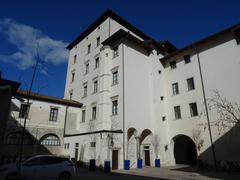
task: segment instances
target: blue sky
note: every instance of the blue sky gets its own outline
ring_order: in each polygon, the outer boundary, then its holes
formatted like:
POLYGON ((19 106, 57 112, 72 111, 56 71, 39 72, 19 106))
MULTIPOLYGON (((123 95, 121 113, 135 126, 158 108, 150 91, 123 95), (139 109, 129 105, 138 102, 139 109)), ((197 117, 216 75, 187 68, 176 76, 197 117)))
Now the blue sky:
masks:
POLYGON ((66 75, 68 51, 63 48, 69 43, 86 28, 100 15, 107 9, 112 9, 121 16, 147 34, 157 40, 169 40, 179 48, 240 22, 240 0, 146 0, 89 0, 87 1, 73 0, 10 0, 4 1, 2 0, 0 8, 0 68, 4 78, 22 82, 22 88, 27 89, 32 72, 32 67, 36 58, 36 48, 41 60, 41 66, 38 71, 33 90, 42 93, 54 96, 63 97, 66 75))

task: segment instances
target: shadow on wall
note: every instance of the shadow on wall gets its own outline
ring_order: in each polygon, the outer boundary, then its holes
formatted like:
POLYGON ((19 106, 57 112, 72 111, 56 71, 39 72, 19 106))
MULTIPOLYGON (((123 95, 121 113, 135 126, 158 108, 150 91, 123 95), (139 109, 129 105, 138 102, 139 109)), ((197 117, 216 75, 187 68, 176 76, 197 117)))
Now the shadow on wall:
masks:
MULTIPOLYGON (((22 128, 23 128, 19 122, 10 114, 7 123, 6 129, 4 135, 4 142, 0 152, 0 164, 15 162, 17 161, 19 157, 20 147, 22 135, 22 128)), ((23 134, 23 160, 32 156, 40 154, 51 154, 51 153, 45 146, 40 144, 39 140, 34 137, 27 129, 23 134)), ((15 111, 19 111, 19 108, 13 103, 11 103, 11 110, 15 111)))
MULTIPOLYGON (((237 124, 233 127, 227 132, 225 134, 215 141, 213 145, 214 145, 216 157, 217 165, 218 170, 236 172, 236 171, 240 172, 240 153, 239 155, 240 149, 240 139, 239 141, 240 135, 240 124, 237 124)), ((199 159, 208 160, 212 161, 213 156, 211 146, 199 155, 199 159)), ((207 164, 203 164, 204 167, 208 166, 207 164)))

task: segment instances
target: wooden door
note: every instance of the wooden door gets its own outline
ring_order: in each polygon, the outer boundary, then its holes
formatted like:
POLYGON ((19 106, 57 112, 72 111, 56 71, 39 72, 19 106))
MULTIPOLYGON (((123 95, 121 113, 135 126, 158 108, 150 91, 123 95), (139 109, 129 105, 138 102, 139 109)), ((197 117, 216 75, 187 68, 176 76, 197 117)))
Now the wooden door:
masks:
POLYGON ((113 169, 118 169, 118 150, 113 150, 112 153, 112 169, 115 170, 113 169))
POLYGON ((145 166, 150 166, 150 155, 149 150, 144 150, 145 154, 145 166))

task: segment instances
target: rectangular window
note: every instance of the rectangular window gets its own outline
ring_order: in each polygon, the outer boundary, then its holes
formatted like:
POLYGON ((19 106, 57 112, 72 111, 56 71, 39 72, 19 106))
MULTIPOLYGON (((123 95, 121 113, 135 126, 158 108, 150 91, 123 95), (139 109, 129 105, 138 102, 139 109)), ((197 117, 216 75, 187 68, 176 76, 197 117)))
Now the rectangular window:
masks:
POLYGON ((72 75, 71 82, 74 82, 75 74, 75 72, 72 72, 72 75))
POLYGON ((170 61, 170 67, 171 69, 175 69, 176 67, 176 61, 172 61, 171 63, 170 61))
POLYGON ((87 48, 87 53, 89 54, 91 51, 91 44, 89 44, 87 48))
POLYGON ((119 55, 118 46, 115 46, 113 49, 113 58, 118 56, 119 55))
POLYGON ((69 98, 72 99, 73 95, 73 91, 72 89, 69 93, 69 98))
POLYGON ((181 113, 180 106, 176 106, 174 107, 175 119, 181 119, 181 113))
POLYGON ((73 64, 75 64, 77 60, 77 55, 74 55, 73 64))
POLYGON ((191 62, 190 56, 188 55, 184 56, 185 65, 186 64, 187 64, 191 62))
POLYGON ((97 42, 96 46, 98 47, 100 44, 100 36, 98 36, 96 40, 97 40, 97 42))
POLYGON ((96 79, 94 82, 94 92, 92 93, 97 93, 98 89, 98 81, 96 79))
POLYGON ((84 96, 82 97, 86 97, 87 95, 87 85, 85 85, 84 88, 84 93, 83 91, 84 96))
POLYGON ((82 122, 86 122, 85 121, 86 110, 82 110, 82 122))
POLYGON ((51 108, 50 111, 49 121, 57 121, 58 115, 58 108, 51 108))
POLYGON ((195 89, 194 80, 193 76, 192 78, 187 79, 188 89, 189 91, 195 89))
POLYGON ((78 148, 79 147, 79 143, 75 143, 75 148, 78 148))
POLYGON ((86 63, 85 66, 85 74, 88 74, 89 72, 89 63, 86 63))
POLYGON ((96 109, 97 111, 96 106, 95 106, 93 107, 92 108, 92 120, 96 120, 96 109))
POLYGON ((30 107, 30 105, 28 104, 21 104, 19 114, 19 118, 27 118, 28 116, 29 111, 30 107))
POLYGON ((190 109, 191 117, 198 116, 197 104, 195 103, 190 103, 189 105, 190 109))
POLYGON ((113 78, 113 80, 112 84, 115 85, 118 83, 118 71, 114 71, 112 74, 113 78))
POLYGON ((118 113, 118 100, 114 100, 113 102, 112 100, 112 115, 117 115, 118 113))
POLYGON ((173 83, 172 86, 173 95, 175 95, 179 94, 179 92, 178 83, 173 83))
POLYGON ((96 147, 96 142, 91 142, 90 145, 90 147, 96 147))
POLYGON ((98 68, 99 68, 99 58, 98 56, 95 60, 95 69, 98 68))

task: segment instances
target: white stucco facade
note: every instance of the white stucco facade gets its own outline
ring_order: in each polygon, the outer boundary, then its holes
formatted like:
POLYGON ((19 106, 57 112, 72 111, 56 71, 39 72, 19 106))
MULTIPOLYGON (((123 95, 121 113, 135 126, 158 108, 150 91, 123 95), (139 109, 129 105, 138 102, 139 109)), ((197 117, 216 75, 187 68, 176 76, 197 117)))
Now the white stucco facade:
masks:
MULTIPOLYGON (((198 158, 209 164, 214 164, 208 127, 208 120, 213 122, 219 117, 213 109, 206 109, 203 102, 213 96, 213 90, 217 89, 220 93, 230 101, 240 103, 240 86, 237 82, 240 75, 240 47, 231 33, 226 33, 223 39, 215 39, 185 50, 167 58, 154 47, 151 49, 145 48, 144 36, 135 31, 131 31, 127 25, 110 16, 103 21, 70 48, 68 67, 65 91, 65 98, 71 98, 84 104, 82 109, 77 111, 77 121, 67 120, 66 125, 65 143, 70 145, 67 151, 69 155, 79 161, 87 162, 91 159, 95 159, 98 166, 104 165, 104 161, 108 160, 112 161, 112 166, 117 160, 117 168, 123 168, 123 160, 130 160, 130 167, 137 167, 137 159, 143 159, 143 165, 154 166, 154 159, 160 159, 162 165, 172 165, 176 163, 178 149, 174 148, 177 139, 184 136, 188 137, 188 143, 192 140, 198 158), (121 28, 131 34, 126 37, 113 38, 121 28), (193 78, 194 88, 189 91, 187 79, 193 78), (180 118, 176 119, 174 106, 180 106, 180 118), (178 93, 173 95, 172 83, 178 83, 178 93), (192 115, 190 109, 190 103, 197 107, 197 111, 192 115), (117 113, 113 114, 113 101, 117 101, 117 113), (190 62, 186 63, 183 59, 185 55, 190 55, 190 62), (176 60, 176 68, 171 69, 169 63, 176 60), (113 72, 117 72, 117 83, 113 84, 114 78, 113 72), (114 48, 118 46, 118 55, 114 56, 114 48), (97 79, 97 91, 94 92, 94 83, 97 79), (96 58, 99 58, 99 66, 96 67, 96 58), (96 106, 96 119, 93 112, 96 106), (101 43, 97 46, 98 36, 101 43), (86 66, 90 67, 86 74, 86 66), (89 44, 92 44, 88 53, 89 44), (83 119, 82 114, 83 110, 85 114, 83 119), (86 91, 84 96, 84 86, 86 91)), ((236 160, 237 152, 222 151, 219 142, 226 132, 219 132, 215 127, 211 126, 213 145, 215 149, 215 154, 218 161, 231 160, 236 160)), ((240 148, 240 143, 230 138, 231 143, 240 148)))

